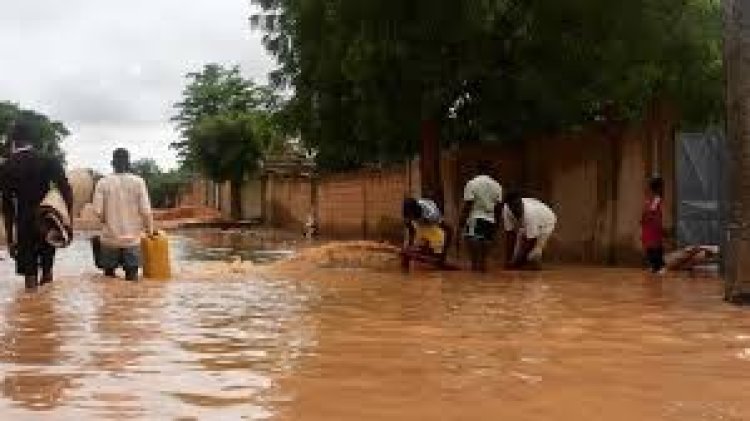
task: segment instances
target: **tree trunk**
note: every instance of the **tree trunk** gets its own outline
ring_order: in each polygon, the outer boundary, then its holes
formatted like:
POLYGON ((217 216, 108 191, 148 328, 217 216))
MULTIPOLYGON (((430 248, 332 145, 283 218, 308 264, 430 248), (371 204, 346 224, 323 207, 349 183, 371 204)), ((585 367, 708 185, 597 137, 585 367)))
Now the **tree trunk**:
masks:
POLYGON ((231 218, 236 221, 241 220, 243 216, 242 213, 242 192, 243 180, 233 180, 230 182, 231 198, 231 218))
POLYGON ((440 172, 441 154, 438 123, 433 119, 427 119, 422 122, 421 132, 420 157, 421 195, 435 201, 441 209, 444 209, 442 180, 440 172))
POLYGON ((725 25, 725 62, 727 86, 727 127, 728 167, 728 187, 729 201, 726 232, 726 250, 722 250, 726 256, 725 273, 725 299, 735 301, 746 298, 750 292, 750 0, 725 0, 723 4, 725 25))

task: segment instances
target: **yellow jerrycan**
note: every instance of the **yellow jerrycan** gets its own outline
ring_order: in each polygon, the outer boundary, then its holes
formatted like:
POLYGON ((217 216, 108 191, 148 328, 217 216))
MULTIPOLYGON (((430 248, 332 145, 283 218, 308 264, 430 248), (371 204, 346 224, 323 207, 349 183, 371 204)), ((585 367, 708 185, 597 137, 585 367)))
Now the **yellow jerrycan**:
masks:
POLYGON ((164 232, 160 231, 152 235, 144 236, 141 241, 141 248, 143 259, 143 274, 144 278, 163 280, 168 280, 171 276, 171 266, 168 237, 164 232))

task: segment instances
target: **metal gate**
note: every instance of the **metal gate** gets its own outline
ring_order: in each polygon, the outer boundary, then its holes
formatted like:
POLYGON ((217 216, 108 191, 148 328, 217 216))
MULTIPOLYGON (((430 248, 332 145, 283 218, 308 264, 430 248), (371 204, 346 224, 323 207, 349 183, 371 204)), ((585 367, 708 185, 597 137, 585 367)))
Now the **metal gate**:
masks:
POLYGON ((724 135, 718 131, 710 131, 703 133, 684 133, 679 135, 676 144, 677 199, 676 232, 677 241, 680 246, 695 245, 724 245, 724 219, 726 204, 725 172, 726 154, 724 135))

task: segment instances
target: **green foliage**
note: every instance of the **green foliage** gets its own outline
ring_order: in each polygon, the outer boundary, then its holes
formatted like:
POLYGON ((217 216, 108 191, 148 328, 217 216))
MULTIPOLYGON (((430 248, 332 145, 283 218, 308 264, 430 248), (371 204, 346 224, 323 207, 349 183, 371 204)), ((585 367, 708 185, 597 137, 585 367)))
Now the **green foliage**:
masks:
POLYGON ((7 151, 9 146, 6 142, 6 135, 15 121, 25 121, 30 123, 34 130, 34 135, 32 141, 36 149, 42 153, 59 159, 64 161, 64 153, 61 148, 60 144, 65 137, 69 135, 67 128, 60 122, 52 120, 48 117, 35 111, 22 109, 15 104, 8 102, 0 101, 0 138, 3 142, 2 147, 4 151, 7 151))
POLYGON ((617 119, 639 120, 655 102, 672 104, 680 110, 684 123, 701 125, 721 119, 722 89, 720 7, 718 0, 635 0, 624 2, 606 2, 599 0, 410 0, 306 0, 252 0, 263 11, 251 17, 251 24, 264 32, 264 45, 277 59, 280 67, 270 75, 277 85, 295 91, 287 111, 301 133, 306 146, 316 151, 319 166, 342 170, 373 161, 382 162, 413 155, 421 121, 440 121, 444 138, 456 141, 523 138, 535 133, 566 130, 596 119, 605 104, 612 104, 617 119))
POLYGON ((188 83, 183 92, 183 99, 175 105, 177 113, 171 120, 176 123, 182 139, 172 145, 185 167, 195 167, 199 161, 205 161, 203 157, 197 156, 198 150, 192 142, 194 132, 203 119, 224 115, 240 115, 246 113, 263 111, 269 114, 279 106, 279 99, 270 88, 259 86, 242 76, 238 67, 226 68, 216 64, 208 64, 201 71, 187 74, 188 83))
POLYGON ((167 208, 174 207, 177 203, 177 199, 182 189, 189 184, 190 178, 187 174, 179 170, 163 171, 153 159, 142 159, 132 163, 132 171, 143 178, 147 184, 152 204, 155 208, 167 208))
POLYGON ((278 112, 282 107, 282 100, 271 88, 258 86, 251 81, 243 78, 238 67, 227 68, 214 64, 204 66, 202 72, 188 74, 188 84, 183 93, 183 100, 175 105, 177 113, 173 120, 178 125, 182 139, 171 146, 178 151, 182 168, 191 171, 199 171, 218 182, 230 181, 232 188, 232 216, 238 219, 242 217, 241 185, 247 175, 257 170, 264 153, 274 151, 284 147, 285 124, 289 114, 278 112))
POLYGON ((215 181, 242 181, 248 173, 257 170, 263 151, 261 127, 261 118, 253 114, 222 114, 205 118, 191 131, 191 147, 195 154, 197 167, 215 181))

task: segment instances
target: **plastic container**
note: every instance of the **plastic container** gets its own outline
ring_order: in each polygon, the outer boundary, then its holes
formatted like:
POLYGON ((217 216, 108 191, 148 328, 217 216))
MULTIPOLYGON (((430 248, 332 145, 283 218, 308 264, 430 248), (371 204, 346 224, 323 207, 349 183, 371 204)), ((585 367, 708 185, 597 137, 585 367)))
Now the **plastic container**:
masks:
POLYGON ((163 280, 167 280, 171 278, 171 264, 168 238, 166 234, 160 231, 153 235, 143 237, 141 241, 141 248, 143 259, 143 278, 163 280))

